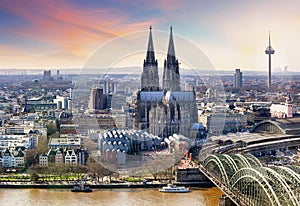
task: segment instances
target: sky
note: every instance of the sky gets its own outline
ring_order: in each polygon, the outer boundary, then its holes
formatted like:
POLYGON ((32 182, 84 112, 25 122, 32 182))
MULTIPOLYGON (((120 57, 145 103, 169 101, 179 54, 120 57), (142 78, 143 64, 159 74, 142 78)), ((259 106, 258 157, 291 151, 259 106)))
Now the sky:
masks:
MULTIPOLYGON (((175 34, 186 39, 199 47, 212 63, 217 70, 233 70, 238 67, 244 70, 267 70, 268 58, 264 51, 268 45, 268 35, 271 30, 271 43, 276 52, 272 57, 273 68, 282 68, 287 65, 289 71, 299 71, 300 65, 298 50, 300 46, 300 14, 298 10, 300 6, 300 1, 290 0, 255 0, 251 1, 237 0, 227 0, 221 1, 209 0, 108 0, 0 0, 0 69, 52 69, 79 68, 83 67, 88 58, 102 45, 106 44, 115 39, 131 33, 142 31, 148 32, 151 24, 154 30, 168 32, 171 24, 175 34)), ((142 59, 138 58, 131 58, 129 65, 123 66, 142 66, 142 59)), ((176 35, 175 37, 175 51, 176 49, 176 35)), ((145 46, 149 40, 145 39, 145 46)), ((161 42, 153 42, 158 45, 161 42)))

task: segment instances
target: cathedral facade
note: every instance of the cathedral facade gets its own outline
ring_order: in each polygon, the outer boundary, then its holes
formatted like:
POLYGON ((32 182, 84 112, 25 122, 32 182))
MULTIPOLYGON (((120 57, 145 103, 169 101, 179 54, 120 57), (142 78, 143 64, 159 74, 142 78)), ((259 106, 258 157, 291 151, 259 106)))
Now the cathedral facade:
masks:
POLYGON ((138 93, 135 108, 135 114, 134 125, 135 129, 145 130, 152 134, 166 138, 176 133, 189 137, 191 128, 193 124, 198 122, 196 100, 194 91, 181 91, 180 82, 179 64, 175 54, 172 26, 170 29, 170 34, 167 58, 164 62, 164 68, 161 88, 159 84, 158 63, 155 57, 152 35, 152 28, 150 27, 148 46, 146 57, 143 66, 143 71, 141 77, 141 89, 138 93))

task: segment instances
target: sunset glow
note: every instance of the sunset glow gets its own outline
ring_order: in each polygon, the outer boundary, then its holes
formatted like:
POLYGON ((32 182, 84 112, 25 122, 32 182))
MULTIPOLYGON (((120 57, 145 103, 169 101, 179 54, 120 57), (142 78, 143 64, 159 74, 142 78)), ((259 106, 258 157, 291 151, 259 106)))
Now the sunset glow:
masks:
MULTIPOLYGON (((86 60, 98 47, 114 38, 129 33, 139 31, 147 31, 151 24, 155 30, 168 32, 169 26, 173 25, 175 34, 183 36, 193 42, 206 54, 217 69, 232 70, 237 67, 247 70, 262 70, 266 68, 267 60, 264 50, 268 43, 267 36, 271 29, 272 44, 276 52, 274 56, 274 67, 281 67, 288 64, 288 70, 296 71, 300 66, 297 54, 300 44, 299 40, 300 32, 300 16, 298 10, 300 2, 292 1, 242 1, 232 0, 219 2, 213 1, 185 1, 175 0, 136 1, 122 0, 106 1, 54 0, 18 0, 14 1, 8 0, 1 0, 0 5, 0 28, 1 32, 0 45, 0 69, 20 68, 18 69, 36 68, 48 69, 55 68, 81 68, 86 60)), ((141 65, 139 60, 135 65, 141 65)))

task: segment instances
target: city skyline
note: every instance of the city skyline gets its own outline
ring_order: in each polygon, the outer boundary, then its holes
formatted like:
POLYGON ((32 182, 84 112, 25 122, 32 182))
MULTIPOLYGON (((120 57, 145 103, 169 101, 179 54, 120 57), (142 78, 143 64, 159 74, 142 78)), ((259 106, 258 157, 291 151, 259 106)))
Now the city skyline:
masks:
MULTIPOLYGON (((66 1, 49 1, 45 0, 25 1, 4 1, 0 3, 1 26, 0 69, 49 69, 82 68, 86 60, 100 46, 114 39, 133 32, 147 31, 151 24, 154 30, 168 32, 168 28, 172 25, 174 29, 174 34, 183 37, 199 47, 206 55, 217 70, 233 70, 238 67, 244 70, 254 70, 267 71, 268 65, 268 60, 264 53, 265 47, 268 43, 268 31, 272 31, 272 45, 277 49, 272 61, 273 68, 288 66, 288 71, 297 71, 300 65, 297 60, 297 50, 298 46, 297 37, 300 33, 298 28, 300 16, 297 12, 300 3, 292 1, 266 1, 243 2, 232 0, 224 2, 197 1, 153 1, 149 2, 137 1, 133 3, 126 0, 114 1, 66 1)), ((123 66, 141 66, 140 56, 133 57, 123 66)))

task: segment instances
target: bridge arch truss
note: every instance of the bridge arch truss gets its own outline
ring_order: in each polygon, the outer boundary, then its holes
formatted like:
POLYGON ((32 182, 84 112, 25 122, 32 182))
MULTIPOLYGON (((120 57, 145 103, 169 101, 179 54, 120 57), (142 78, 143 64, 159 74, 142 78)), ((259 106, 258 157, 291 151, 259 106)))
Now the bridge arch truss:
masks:
POLYGON ((240 154, 230 155, 221 154, 217 155, 211 155, 206 158, 203 166, 208 171, 232 192, 236 198, 249 205, 283 206, 287 205, 294 206, 300 205, 300 167, 296 166, 285 167, 283 166, 275 166, 271 168, 263 167, 259 160, 251 154, 242 155, 240 154))

